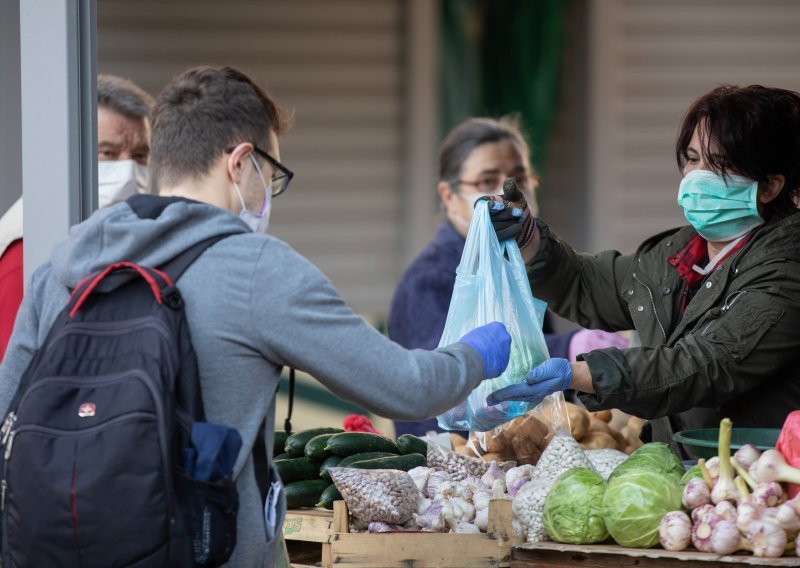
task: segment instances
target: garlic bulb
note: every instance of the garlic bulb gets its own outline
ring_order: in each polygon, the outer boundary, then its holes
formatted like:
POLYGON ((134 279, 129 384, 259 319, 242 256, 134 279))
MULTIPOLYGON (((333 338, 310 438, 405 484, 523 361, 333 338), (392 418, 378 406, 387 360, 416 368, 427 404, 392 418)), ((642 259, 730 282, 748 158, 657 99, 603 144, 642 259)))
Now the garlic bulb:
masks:
POLYGON ((776 523, 762 520, 754 520, 750 526, 747 536, 748 540, 752 546, 753 554, 759 557, 779 557, 783 555, 787 545, 787 537, 786 533, 782 527, 776 523))
POLYGON ((493 483, 498 479, 505 479, 505 472, 498 466, 496 461, 492 461, 489 466, 489 468, 486 472, 481 478, 481 481, 488 487, 492 487, 493 483))
POLYGON ((441 532, 447 527, 443 515, 443 506, 440 504, 432 504, 424 514, 420 515, 415 515, 415 521, 421 528, 433 532, 441 532))
POLYGON ((699 478, 689 479, 684 489, 682 500, 684 507, 691 510, 711 502, 710 492, 709 488, 704 479, 699 478))
POLYGON ((426 487, 425 494, 428 498, 434 498, 437 494, 441 494, 447 488, 452 487, 452 481, 448 473, 443 471, 434 471, 429 475, 426 487))
POLYGON ((508 493, 510 497, 514 497, 524 485, 531 481, 531 477, 525 476, 516 479, 512 484, 508 486, 508 493))
POLYGON ((665 550, 674 551, 681 551, 686 549, 691 541, 691 530, 692 524, 690 518, 683 511, 672 511, 664 515, 659 526, 659 539, 662 546, 665 550))
POLYGON ((492 494, 490 490, 484 489, 477 492, 473 494, 472 501, 477 511, 488 509, 490 502, 492 498, 492 494))
POLYGON ((450 531, 461 534, 476 534, 481 532, 479 528, 474 524, 466 522, 460 522, 450 531))
POLYGON ((780 484, 773 481, 759 483, 753 490, 751 494, 751 500, 755 505, 765 507, 774 507, 780 505, 784 500, 784 493, 780 484))
POLYGON ((431 468, 421 467, 416 467, 408 471, 408 473, 412 478, 420 493, 424 493, 425 495, 429 477, 434 470, 431 468))
POLYGON ((749 469, 752 464, 759 459, 761 453, 753 444, 745 444, 735 452, 733 458, 745 469, 749 469))
POLYGON ((732 503, 728 501, 723 501, 715 506, 715 511, 718 516, 724 520, 735 521, 737 516, 737 511, 736 506, 732 503))
POLYGON ((476 515, 474 520, 474 524, 483 532, 487 532, 488 528, 488 521, 489 517, 488 514, 489 512, 488 507, 476 511, 476 515))
POLYGON ((523 465, 521 466, 515 467, 508 470, 505 474, 505 479, 506 487, 510 489, 515 482, 519 479, 525 477, 530 478, 534 470, 533 466, 527 465, 523 465))
POLYGON ((713 527, 710 539, 711 547, 712 551, 718 554, 725 555, 732 554, 741 548, 741 536, 735 522, 728 520, 722 520, 713 527))

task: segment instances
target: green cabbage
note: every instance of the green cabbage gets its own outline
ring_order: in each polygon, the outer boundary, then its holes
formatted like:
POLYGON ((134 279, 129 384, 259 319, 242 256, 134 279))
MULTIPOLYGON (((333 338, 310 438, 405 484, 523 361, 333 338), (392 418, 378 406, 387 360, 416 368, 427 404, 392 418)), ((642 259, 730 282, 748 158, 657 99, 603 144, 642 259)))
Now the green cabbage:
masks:
POLYGON ((685 469, 680 459, 672 452, 667 444, 663 443, 649 443, 642 446, 638 449, 626 460, 613 471, 609 478, 609 482, 619 476, 624 475, 632 471, 649 470, 676 476, 679 481, 684 474, 685 469))
POLYGON ((682 505, 682 487, 677 477, 671 473, 667 474, 646 469, 630 471, 609 481, 603 500, 603 518, 609 533, 616 542, 622 546, 637 548, 649 548, 659 543, 659 525, 662 518, 667 512, 680 510, 682 505))
POLYGON ((699 465, 695 465, 688 470, 686 472, 681 479, 681 484, 686 484, 690 479, 697 478, 703 479, 703 475, 699 465))
POLYGON ((608 539, 608 532, 603 521, 602 505, 606 484, 600 475, 588 469, 579 467, 571 469, 558 477, 551 487, 546 499, 543 515, 543 525, 550 538, 557 542, 576 544, 584 544, 600 542, 608 539))

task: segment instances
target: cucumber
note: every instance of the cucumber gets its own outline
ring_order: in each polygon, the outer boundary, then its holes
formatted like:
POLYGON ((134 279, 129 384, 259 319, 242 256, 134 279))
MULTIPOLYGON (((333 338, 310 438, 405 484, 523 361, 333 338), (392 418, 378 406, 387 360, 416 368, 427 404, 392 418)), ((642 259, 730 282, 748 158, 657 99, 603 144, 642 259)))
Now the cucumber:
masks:
POLYGON ((298 458, 304 456, 304 452, 305 446, 309 440, 316 436, 321 434, 343 432, 343 430, 336 428, 315 428, 296 433, 287 438, 285 446, 285 451, 294 457, 298 458))
POLYGON ((365 452, 363 453, 355 454, 342 458, 336 467, 346 467, 357 461, 364 461, 379 458, 391 457, 397 454, 386 452, 365 452))
POLYGON ((273 461, 289 459, 291 458, 290 454, 284 452, 274 456, 273 461))
POLYGON ((330 456, 324 460, 320 467, 319 474, 321 478, 326 480, 330 482, 331 480, 330 475, 327 469, 329 467, 336 467, 343 458, 336 456, 330 456))
POLYGON ((312 438, 306 443, 304 451, 306 457, 313 460, 322 461, 331 455, 325 449, 328 439, 336 434, 333 433, 328 433, 326 434, 321 434, 312 438))
POLYGON ((427 442, 418 437, 411 434, 403 434, 397 438, 397 445, 401 454, 409 454, 416 453, 424 455, 427 455, 427 442))
POLYGON ((322 493, 330 486, 329 482, 319 479, 298 481, 285 485, 284 489, 288 508, 314 507, 320 500, 322 493))
POLYGON ((333 501, 340 500, 344 499, 334 484, 331 484, 324 490, 320 496, 319 501, 316 505, 318 507, 323 507, 330 510, 333 509, 333 501))
POLYGON ((302 458, 295 458, 276 460, 273 462, 279 474, 281 479, 285 485, 293 482, 318 478, 319 465, 307 458, 302 458))
POLYGON ((379 458, 362 461, 353 462, 347 467, 361 469, 393 469, 397 470, 408 471, 414 468, 427 465, 427 461, 426 457, 420 454, 413 453, 411 454, 379 458))
POLYGON ((393 441, 385 437, 376 434, 361 432, 345 432, 333 436, 329 438, 325 450, 334 455, 338 455, 344 457, 357 453, 381 451, 395 454, 399 453, 397 446, 393 441))
POLYGON ((286 432, 282 430, 276 430, 274 433, 273 456, 277 459, 277 455, 283 453, 285 448, 287 436, 286 432))

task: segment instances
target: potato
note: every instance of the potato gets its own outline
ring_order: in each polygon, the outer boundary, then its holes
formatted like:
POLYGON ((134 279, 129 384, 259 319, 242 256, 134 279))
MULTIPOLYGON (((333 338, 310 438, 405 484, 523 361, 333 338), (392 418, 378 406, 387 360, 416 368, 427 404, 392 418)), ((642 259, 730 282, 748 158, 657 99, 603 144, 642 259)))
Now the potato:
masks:
POLYGON ((535 440, 518 434, 512 438, 511 444, 514 450, 512 458, 516 460, 521 465, 525 464, 534 465, 538 462, 543 450, 536 442, 535 440))
POLYGON ((589 431, 580 442, 581 447, 584 449, 616 449, 617 445, 613 437, 609 433, 598 431, 589 431))
POLYGON ((628 439, 624 437, 620 431, 610 427, 610 433, 615 440, 617 445, 617 449, 621 450, 629 444, 628 439))
POLYGON ((455 433, 450 433, 450 439, 452 447, 455 448, 466 445, 467 443, 467 439, 460 435, 455 433))
POLYGON ((487 453, 496 453, 501 454, 505 453, 510 442, 508 437, 504 430, 500 429, 497 429, 484 433, 481 440, 481 446, 487 453))
POLYGON ((590 413, 590 417, 596 418, 601 420, 606 423, 610 423, 612 419, 612 410, 601 410, 594 412, 590 413))
POLYGON ((566 405, 570 423, 570 427, 572 435, 575 439, 580 441, 587 433, 589 429, 589 415, 587 411, 572 403, 567 402, 566 405))
POLYGON ((487 453, 482 456, 482 459, 486 462, 496 461, 499 463, 505 460, 506 459, 505 457, 495 453, 487 453))
POLYGON ((643 426, 646 422, 648 421, 634 416, 631 416, 627 424, 636 435, 638 436, 643 426))
POLYGON ((589 432, 596 431, 604 432, 606 433, 611 434, 611 429, 609 424, 602 420, 590 415, 588 428, 589 432))

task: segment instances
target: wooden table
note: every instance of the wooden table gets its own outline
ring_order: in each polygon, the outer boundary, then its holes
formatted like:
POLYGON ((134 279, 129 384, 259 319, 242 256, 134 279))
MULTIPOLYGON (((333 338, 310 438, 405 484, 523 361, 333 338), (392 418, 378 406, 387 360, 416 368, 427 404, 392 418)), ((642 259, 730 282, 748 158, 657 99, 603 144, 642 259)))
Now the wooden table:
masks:
POLYGON ((800 567, 800 558, 793 556, 786 556, 779 558, 761 558, 748 554, 724 556, 694 551, 671 552, 660 549, 643 549, 625 548, 615 545, 573 545, 548 542, 519 544, 512 548, 511 568, 551 567, 614 568, 636 567, 651 568, 709 568, 716 567, 731 568, 737 565, 756 566, 800 567))

